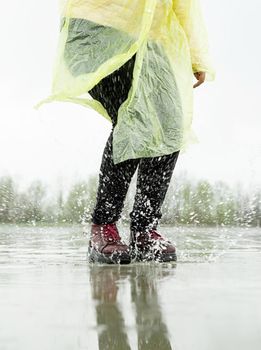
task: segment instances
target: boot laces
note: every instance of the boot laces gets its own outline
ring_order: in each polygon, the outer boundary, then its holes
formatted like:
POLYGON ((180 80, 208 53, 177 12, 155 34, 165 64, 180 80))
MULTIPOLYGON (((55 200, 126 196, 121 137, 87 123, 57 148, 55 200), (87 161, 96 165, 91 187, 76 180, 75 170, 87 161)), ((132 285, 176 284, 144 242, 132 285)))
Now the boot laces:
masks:
POLYGON ((119 242, 121 241, 121 237, 120 237, 119 233, 115 224, 107 224, 103 226, 105 227, 104 228, 103 235, 105 240, 109 242, 119 242))

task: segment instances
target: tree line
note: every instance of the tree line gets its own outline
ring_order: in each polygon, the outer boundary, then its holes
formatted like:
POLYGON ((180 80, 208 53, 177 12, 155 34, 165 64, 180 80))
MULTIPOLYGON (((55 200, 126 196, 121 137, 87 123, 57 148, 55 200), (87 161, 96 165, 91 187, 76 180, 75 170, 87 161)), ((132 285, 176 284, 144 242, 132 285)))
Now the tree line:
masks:
MULTIPOLYGON (((192 180, 185 176, 174 177, 170 185, 162 210, 163 216, 161 220, 161 224, 178 225, 216 225, 239 226, 248 226, 261 227, 261 189, 249 192, 242 189, 239 184, 235 189, 220 181, 213 184, 206 180, 192 180)), ((50 199, 48 186, 38 180, 33 181, 26 189, 21 190, 14 178, 8 176, 0 177, 0 223, 31 224, 41 223, 52 224, 75 223, 90 222, 92 210, 95 203, 97 184, 97 176, 91 176, 85 181, 76 181, 66 193, 62 190, 57 190, 54 196, 50 199)), ((135 191, 135 183, 133 183, 128 193, 122 215, 122 222, 128 222, 135 191)))

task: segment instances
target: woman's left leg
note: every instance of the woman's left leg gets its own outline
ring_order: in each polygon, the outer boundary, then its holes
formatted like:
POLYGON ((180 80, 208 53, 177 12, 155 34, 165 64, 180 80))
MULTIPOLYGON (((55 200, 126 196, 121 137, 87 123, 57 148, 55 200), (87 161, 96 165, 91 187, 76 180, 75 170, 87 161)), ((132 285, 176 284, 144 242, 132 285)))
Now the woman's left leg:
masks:
POLYGON ((167 190, 179 155, 179 150, 169 155, 165 155, 160 157, 147 158, 143 158, 139 164, 137 182, 137 187, 133 209, 130 215, 131 219, 131 231, 144 231, 148 229, 157 229, 158 222, 162 215, 161 208, 166 195, 167 190))
POLYGON ((176 254, 175 247, 171 243, 167 241, 156 231, 159 220, 162 216, 161 209, 179 154, 179 150, 169 155, 165 155, 160 157, 146 158, 142 159, 139 164, 137 182, 137 187, 133 209, 130 215, 131 219, 131 245, 134 250, 140 250, 141 259, 150 257, 165 261, 176 260, 176 254), (160 245, 162 249, 159 249, 160 245))

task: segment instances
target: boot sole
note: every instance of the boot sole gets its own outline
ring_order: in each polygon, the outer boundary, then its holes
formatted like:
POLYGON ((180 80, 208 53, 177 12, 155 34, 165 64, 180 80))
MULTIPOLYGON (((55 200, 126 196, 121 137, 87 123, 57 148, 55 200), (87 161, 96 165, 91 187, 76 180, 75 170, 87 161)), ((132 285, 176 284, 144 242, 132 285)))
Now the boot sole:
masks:
POLYGON ((130 264, 131 262, 131 258, 129 254, 124 252, 120 253, 108 254, 104 254, 97 251, 93 249, 92 251, 88 251, 88 259, 89 263, 93 263, 112 264, 130 264))
POLYGON ((157 261, 160 262, 175 262, 177 261, 177 257, 176 253, 171 253, 167 254, 164 254, 158 258, 154 259, 157 261))
POLYGON ((166 253, 159 256, 153 256, 145 254, 139 253, 141 254, 132 254, 132 259, 136 261, 137 262, 149 262, 154 261, 162 263, 171 262, 177 262, 177 257, 176 253, 166 253))

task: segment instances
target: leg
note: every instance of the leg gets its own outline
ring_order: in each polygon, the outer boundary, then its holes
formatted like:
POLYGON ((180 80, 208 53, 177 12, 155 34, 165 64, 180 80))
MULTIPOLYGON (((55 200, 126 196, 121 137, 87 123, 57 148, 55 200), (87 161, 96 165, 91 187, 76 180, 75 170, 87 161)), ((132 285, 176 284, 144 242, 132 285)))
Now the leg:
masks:
MULTIPOLYGON (((100 171, 96 205, 92 217, 91 237, 89 243, 89 260, 94 262, 117 263, 130 263, 129 247, 122 242, 115 222, 119 219, 130 182, 138 164, 138 160, 128 160, 119 164, 115 165, 113 161, 112 152, 112 147, 113 131, 107 142, 103 156, 100 171)), ((117 122, 118 109, 127 97, 132 81, 132 72, 134 65, 135 57, 133 57, 121 67, 96 85, 89 93, 103 104, 111 118, 114 127, 117 122)))
MULTIPOLYGON (((138 164, 138 160, 129 160, 116 165, 114 165, 112 157, 112 146, 113 130, 104 149, 104 151, 100 171, 96 205, 92 217, 93 224, 104 224, 116 222, 119 219, 130 182, 138 164)), ((117 116, 118 110, 122 103, 127 99, 129 90, 132 82, 132 76, 136 55, 135 55, 117 70, 100 81, 89 93, 93 98, 100 101, 107 111, 111 118, 113 126, 115 126, 117 122, 117 116)))
POLYGON ((161 262, 169 262, 177 259, 175 246, 161 236, 156 230, 158 222, 161 217, 161 207, 163 203, 171 178, 179 153, 178 151, 172 154, 159 157, 143 159, 139 165, 137 188, 133 210, 130 215, 131 217, 131 238, 130 240, 131 254, 136 260, 140 261, 155 260, 161 262))
POLYGON ((113 163, 112 154, 112 132, 106 144, 103 156, 100 171, 96 205, 92 217, 93 224, 99 224, 97 225, 117 222, 120 217, 126 195, 132 178, 136 170, 139 161, 138 159, 125 161, 116 165, 113 163))
POLYGON ((161 157, 147 158, 142 159, 139 165, 137 184, 137 188, 133 210, 130 215, 131 219, 131 230, 134 231, 141 232, 147 229, 156 229, 158 222, 162 215, 161 209, 175 166, 179 154, 179 150, 169 155, 165 155, 161 157))
POLYGON ((136 54, 125 63, 125 64, 115 71, 109 75, 104 78, 88 92, 92 97, 100 102, 107 111, 111 119, 113 127, 116 125, 117 121, 118 110, 123 102, 127 99, 129 91, 131 87, 133 75, 133 71, 135 62, 136 54))

